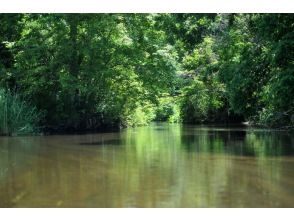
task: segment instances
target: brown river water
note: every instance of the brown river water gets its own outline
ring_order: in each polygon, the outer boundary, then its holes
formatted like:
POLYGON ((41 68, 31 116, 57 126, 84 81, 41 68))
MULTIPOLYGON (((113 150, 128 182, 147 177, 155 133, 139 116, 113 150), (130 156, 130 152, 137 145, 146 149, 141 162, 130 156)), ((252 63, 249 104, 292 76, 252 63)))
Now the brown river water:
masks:
POLYGON ((0 207, 294 207, 294 135, 289 132, 235 127, 192 126, 175 124, 159 123, 144 127, 125 129, 119 132, 76 135, 62 135, 23 137, 0 137, 0 207))

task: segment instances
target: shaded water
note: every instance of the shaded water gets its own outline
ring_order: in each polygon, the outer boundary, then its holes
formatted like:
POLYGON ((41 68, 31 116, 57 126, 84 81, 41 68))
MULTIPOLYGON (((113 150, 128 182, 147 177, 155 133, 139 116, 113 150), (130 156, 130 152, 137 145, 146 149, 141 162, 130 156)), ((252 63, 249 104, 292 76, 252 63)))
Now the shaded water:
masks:
POLYGON ((212 127, 163 124, 154 124, 150 126, 126 129, 116 133, 30 137, 0 137, 0 207, 294 207, 294 136, 286 132, 239 128, 212 127))

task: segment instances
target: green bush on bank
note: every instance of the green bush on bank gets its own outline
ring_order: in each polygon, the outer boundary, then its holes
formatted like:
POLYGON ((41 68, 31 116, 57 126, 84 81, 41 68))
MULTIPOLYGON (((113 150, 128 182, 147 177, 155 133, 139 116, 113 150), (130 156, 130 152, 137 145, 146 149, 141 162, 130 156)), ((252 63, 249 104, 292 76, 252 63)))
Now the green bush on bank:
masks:
POLYGON ((41 113, 39 113, 35 107, 31 106, 25 101, 21 99, 19 95, 3 90, 5 89, 0 89, 0 134, 5 135, 26 134, 30 134, 38 132, 38 124, 41 118, 41 113))
POLYGON ((175 97, 164 97, 159 100, 159 103, 155 111, 156 115, 155 120, 158 121, 166 121, 172 123, 176 123, 181 121, 180 116, 180 108, 178 103, 178 99, 175 97))
POLYGON ((128 111, 126 111, 122 117, 122 122, 123 126, 130 127, 147 125, 148 124, 155 118, 155 112, 154 105, 148 102, 146 102, 146 103, 138 105, 135 109, 128 109, 128 111))
POLYGON ((213 79, 206 82, 202 80, 198 77, 195 77, 190 86, 185 87, 182 92, 183 94, 180 103, 181 116, 184 122, 190 122, 195 123, 204 122, 212 118, 217 118, 219 113, 224 105, 224 94, 225 90, 223 84, 220 83, 213 79))
POLYGON ((146 102, 139 104, 133 109, 128 108, 121 117, 122 125, 126 127, 131 127, 148 125, 150 122, 155 121, 163 121, 171 123, 176 123, 181 121, 180 118, 180 110, 177 99, 173 97, 165 97, 159 99, 157 105, 154 104, 149 102, 146 102))

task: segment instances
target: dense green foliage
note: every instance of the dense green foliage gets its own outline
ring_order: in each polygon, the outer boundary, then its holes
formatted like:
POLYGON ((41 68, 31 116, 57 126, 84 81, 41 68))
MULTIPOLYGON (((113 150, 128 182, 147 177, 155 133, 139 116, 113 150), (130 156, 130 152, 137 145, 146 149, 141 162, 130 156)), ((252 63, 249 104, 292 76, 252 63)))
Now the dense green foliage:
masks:
POLYGON ((180 112, 179 105, 179 99, 173 97, 169 97, 167 96, 159 99, 159 102, 156 108, 155 109, 155 116, 156 114, 155 120, 158 121, 167 121, 171 123, 176 123, 181 122, 180 112))
MULTIPOLYGON (((294 19, 292 15, 286 14, 239 14, 197 15, 187 14, 189 15, 164 15, 165 21, 169 20, 176 27, 183 25, 182 32, 172 31, 172 36, 176 36, 177 41, 174 45, 185 45, 183 54, 178 61, 182 64, 182 77, 186 78, 186 84, 180 86, 183 97, 181 106, 182 120, 189 122, 228 122, 246 120, 256 124, 271 126, 278 126, 293 125, 294 121, 294 89, 293 57, 294 45, 294 19), (178 18, 182 19, 181 24, 177 23, 178 18), (195 32, 199 34, 190 34, 195 32)), ((171 28, 168 30, 177 30, 171 28)))
MULTIPOLYGON (((12 81, 18 92, 35 104, 38 109, 45 112, 45 125, 49 128, 73 129, 91 129, 108 126, 145 124, 152 119, 145 107, 156 101, 156 97, 163 91, 169 91, 176 70, 175 53, 170 45, 165 42, 165 33, 154 28, 154 19, 152 15, 110 15, 106 14, 92 15, 75 15, 71 14, 63 15, 33 14, 35 15, 23 15, 19 22, 21 28, 20 35, 17 41, 8 43, 7 48, 11 50, 15 61, 9 81, 12 81)), ((8 82, 7 78, 1 77, 2 86, 6 86, 8 82)))
POLYGON ((293 55, 294 47, 294 20, 292 15, 269 14, 258 14, 256 15, 243 15, 233 16, 233 21, 224 35, 224 43, 219 45, 220 51, 220 75, 222 80, 227 86, 227 90, 230 106, 236 112, 255 122, 272 126, 279 126, 291 123, 291 116, 293 119, 294 109, 294 89, 293 55))
POLYGON ((293 69, 294 21, 293 16, 286 14, 0 14, 0 86, 9 94, 14 91, 24 100, 37 108, 38 112, 45 113, 40 125, 50 130, 85 130, 126 126, 144 125, 153 120, 176 122, 182 121, 191 123, 208 122, 230 122, 246 120, 263 125, 274 126, 292 126, 294 119, 294 76, 293 69))

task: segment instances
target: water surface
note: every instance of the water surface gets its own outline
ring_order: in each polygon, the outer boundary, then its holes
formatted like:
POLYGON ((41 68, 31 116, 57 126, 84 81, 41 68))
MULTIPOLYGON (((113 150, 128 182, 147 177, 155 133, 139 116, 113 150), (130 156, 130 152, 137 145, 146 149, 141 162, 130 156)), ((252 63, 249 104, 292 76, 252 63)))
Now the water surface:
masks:
POLYGON ((294 136, 284 131, 276 131, 235 127, 192 126, 162 123, 138 128, 132 128, 113 133, 77 135, 63 135, 28 137, 0 137, 0 207, 294 207, 294 136))

